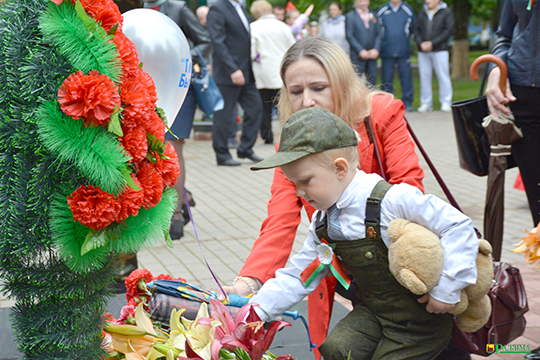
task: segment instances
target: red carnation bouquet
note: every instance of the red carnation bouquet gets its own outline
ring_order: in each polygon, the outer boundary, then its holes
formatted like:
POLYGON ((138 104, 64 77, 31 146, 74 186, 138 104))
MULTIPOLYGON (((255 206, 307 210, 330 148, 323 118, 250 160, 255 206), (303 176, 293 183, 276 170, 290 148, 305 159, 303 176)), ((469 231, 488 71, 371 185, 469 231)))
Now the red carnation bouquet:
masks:
MULTIPOLYGON (((97 230, 103 229, 116 222, 121 222, 131 216, 136 216, 142 206, 147 209, 155 207, 161 200, 164 189, 174 186, 180 173, 177 155, 172 146, 164 143, 166 128, 164 121, 156 111, 157 94, 155 85, 151 77, 141 69, 135 46, 122 32, 122 17, 117 7, 112 0, 82 0, 81 3, 86 13, 100 24, 106 32, 114 35, 110 41, 115 44, 122 67, 121 81, 116 83, 105 74, 101 74, 96 70, 91 70, 88 74, 78 71, 68 76, 60 87, 58 94, 58 101, 64 114, 76 121, 83 121, 85 127, 90 128, 100 126, 108 129, 112 136, 118 136, 122 149, 131 159, 131 176, 133 183, 116 196, 105 192, 98 186, 82 185, 66 198, 75 220, 92 229, 97 230), (111 129, 111 122, 120 123, 116 131, 111 129)), ((57 5, 63 1, 53 0, 57 5)))

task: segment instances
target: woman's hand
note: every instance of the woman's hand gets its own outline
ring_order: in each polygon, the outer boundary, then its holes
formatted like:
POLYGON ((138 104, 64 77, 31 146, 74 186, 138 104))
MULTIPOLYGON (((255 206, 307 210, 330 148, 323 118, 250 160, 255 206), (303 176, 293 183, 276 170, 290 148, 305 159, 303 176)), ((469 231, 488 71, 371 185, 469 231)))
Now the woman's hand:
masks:
POLYGON ((417 300, 420 303, 426 303, 427 301, 426 311, 430 313, 440 314, 447 313, 453 310, 455 306, 455 304, 450 304, 439 301, 431 297, 429 293, 427 293, 417 300))
MULTIPOLYGON (((248 285, 248 281, 251 286, 252 286, 254 290, 259 290, 259 284, 257 280, 253 278, 249 277, 242 277, 242 280, 238 280, 233 286, 223 286, 224 291, 228 294, 233 294, 245 297, 245 296, 249 296, 252 292, 252 288, 248 285)), ((224 295, 218 291, 218 300, 224 300, 224 295)))
POLYGON ((494 67, 491 71, 489 75, 487 84, 486 89, 486 94, 487 102, 489 109, 491 113, 494 117, 498 118, 497 110, 509 116, 512 111, 505 105, 516 100, 510 88, 510 84, 507 78, 506 91, 504 95, 499 86, 500 75, 500 71, 499 67, 494 67))

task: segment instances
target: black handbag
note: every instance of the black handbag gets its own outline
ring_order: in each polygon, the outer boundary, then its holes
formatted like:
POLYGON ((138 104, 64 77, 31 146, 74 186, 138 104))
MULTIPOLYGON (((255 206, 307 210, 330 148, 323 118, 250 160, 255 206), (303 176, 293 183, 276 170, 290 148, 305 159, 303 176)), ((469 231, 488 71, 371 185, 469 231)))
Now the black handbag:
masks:
MULTIPOLYGON (((486 96, 483 96, 484 89, 488 74, 486 66, 479 93, 479 97, 460 101, 453 102, 451 105, 455 131, 457 140, 460 167, 478 176, 487 176, 489 171, 490 147, 487 134, 482 125, 483 118, 490 113, 487 104, 486 96)), ((507 161, 507 169, 517 166, 512 156, 508 156, 507 161)))
POLYGON ((196 97, 197 103, 202 111, 209 116, 215 112, 223 109, 224 105, 224 100, 220 91, 213 79, 207 71, 207 66, 198 48, 194 46, 199 56, 201 64, 200 71, 192 73, 192 82, 196 97))

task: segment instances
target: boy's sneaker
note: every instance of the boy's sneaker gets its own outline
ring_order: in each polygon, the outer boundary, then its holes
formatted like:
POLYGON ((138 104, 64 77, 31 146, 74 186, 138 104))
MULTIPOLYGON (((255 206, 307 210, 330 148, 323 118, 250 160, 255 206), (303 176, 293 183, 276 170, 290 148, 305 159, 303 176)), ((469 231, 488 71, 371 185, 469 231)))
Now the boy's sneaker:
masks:
POLYGON ((431 106, 427 104, 421 104, 421 106, 416 110, 421 113, 430 112, 433 110, 432 106, 431 106))
POLYGON ((441 111, 446 112, 450 112, 451 110, 451 105, 449 104, 441 104, 441 111))

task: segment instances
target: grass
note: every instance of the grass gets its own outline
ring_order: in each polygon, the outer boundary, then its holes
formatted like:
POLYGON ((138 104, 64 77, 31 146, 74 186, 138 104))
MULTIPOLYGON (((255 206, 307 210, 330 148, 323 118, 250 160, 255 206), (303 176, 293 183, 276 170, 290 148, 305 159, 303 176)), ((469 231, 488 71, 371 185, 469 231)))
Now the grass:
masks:
MULTIPOLYGON (((453 79, 452 82, 453 94, 452 101, 463 100, 476 97, 478 96, 481 83, 481 81, 473 81, 468 78, 463 78, 459 79, 453 79)), ((416 110, 420 105, 420 81, 417 67, 413 66, 412 72, 413 78, 413 87, 414 91, 413 106, 416 110)), ((433 95, 433 106, 434 110, 439 110, 440 108, 437 76, 433 75, 432 83, 433 95)), ((401 98, 401 86, 398 73, 396 68, 394 79, 394 93, 397 98, 401 98)), ((487 50, 469 51, 469 63, 471 63, 479 56, 488 52, 487 50)), ((411 58, 411 64, 417 64, 417 58, 415 53, 411 58)), ((481 73, 478 75, 482 76, 481 73)))

